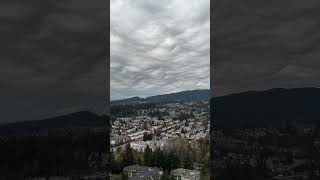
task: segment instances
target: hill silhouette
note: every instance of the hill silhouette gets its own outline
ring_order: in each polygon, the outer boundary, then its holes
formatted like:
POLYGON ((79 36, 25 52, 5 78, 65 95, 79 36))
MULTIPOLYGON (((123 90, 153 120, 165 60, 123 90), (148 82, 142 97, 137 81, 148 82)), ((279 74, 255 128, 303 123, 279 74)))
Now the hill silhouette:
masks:
POLYGON ((113 105, 126 104, 145 103, 152 103, 171 102, 177 102, 196 101, 209 100, 209 96, 210 90, 206 89, 203 89, 199 90, 192 90, 184 91, 173 93, 166 94, 153 96, 147 97, 146 98, 134 97, 126 99, 120 100, 115 100, 110 103, 113 105))
POLYGON ((13 134, 11 133, 17 134, 21 134, 28 133, 36 131, 44 131, 52 129, 59 129, 57 128, 66 129, 85 127, 102 127, 107 125, 109 117, 104 115, 100 116, 91 112, 87 111, 80 111, 73 113, 64 115, 45 119, 41 120, 26 121, 22 122, 18 122, 6 124, 0 126, 0 130, 1 134, 13 134))
POLYGON ((289 121, 312 122, 320 122, 320 114, 319 110, 320 100, 320 88, 304 88, 286 89, 276 88, 264 91, 251 91, 227 95, 225 96, 212 98, 210 103, 211 105, 211 114, 213 126, 219 128, 230 127, 234 128, 239 127, 261 127, 280 126, 289 121))

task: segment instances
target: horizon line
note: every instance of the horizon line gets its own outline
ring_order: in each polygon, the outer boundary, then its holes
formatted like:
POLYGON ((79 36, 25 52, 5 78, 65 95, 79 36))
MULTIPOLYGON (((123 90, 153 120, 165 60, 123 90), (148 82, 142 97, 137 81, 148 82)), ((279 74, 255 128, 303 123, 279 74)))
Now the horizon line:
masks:
POLYGON ((155 95, 152 95, 144 97, 136 96, 132 96, 125 98, 111 100, 111 99, 110 97, 110 102, 115 101, 124 100, 137 97, 140 98, 144 99, 147 98, 156 96, 165 95, 177 93, 190 91, 205 90, 209 90, 210 92, 210 88, 208 89, 194 89, 186 90, 171 92, 167 92, 155 95))

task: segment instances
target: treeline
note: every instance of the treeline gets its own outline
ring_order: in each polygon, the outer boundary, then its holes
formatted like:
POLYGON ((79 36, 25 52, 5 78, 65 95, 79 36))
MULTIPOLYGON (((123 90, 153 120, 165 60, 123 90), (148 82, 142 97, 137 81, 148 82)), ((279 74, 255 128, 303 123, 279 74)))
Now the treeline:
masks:
POLYGON ((110 109, 111 109, 111 116, 114 117, 131 117, 139 115, 137 113, 138 110, 147 109, 149 109, 155 107, 156 105, 152 103, 144 103, 146 104, 142 104, 126 105, 112 105, 110 109))
POLYGON ((183 160, 179 158, 179 157, 175 151, 171 151, 167 152, 162 150, 158 148, 153 151, 152 151, 150 147, 148 145, 144 152, 140 155, 135 154, 133 150, 130 146, 130 144, 127 144, 123 152, 121 153, 111 153, 111 172, 117 174, 121 173, 124 167, 136 164, 152 167, 158 167, 164 170, 169 172, 174 169, 179 168, 193 169, 193 163, 189 153, 186 154, 184 159, 183 160), (117 157, 115 156, 120 155, 117 157))
POLYGON ((200 168, 201 178, 205 180, 209 178, 209 173, 208 169, 209 161, 209 157, 207 157, 209 150, 208 139, 203 139, 199 142, 199 151, 195 152, 189 149, 191 145, 187 145, 183 144, 184 148, 188 147, 189 150, 182 150, 181 144, 171 144, 176 148, 168 147, 163 150, 159 149, 161 148, 156 148, 153 152, 148 145, 143 153, 139 153, 131 148, 128 143, 123 150, 121 148, 117 148, 116 151, 111 153, 111 170, 112 174, 121 175, 124 177, 123 170, 124 167, 137 164, 139 165, 151 167, 157 167, 163 170, 164 173, 161 179, 164 180, 171 180, 172 178, 170 175, 171 170, 179 168, 194 169, 195 167, 200 168))
POLYGON ((195 117, 193 113, 189 112, 191 113, 180 113, 176 119, 181 120, 186 120, 192 118, 194 118, 195 117))
POLYGON ((157 148, 152 151, 148 145, 143 153, 138 152, 130 147, 130 143, 126 144, 125 147, 119 147, 115 149, 110 155, 111 159, 111 170, 112 174, 117 175, 121 175, 124 167, 137 164, 144 166, 153 167, 158 167, 164 171, 163 179, 170 179, 170 175, 171 170, 179 168, 191 169, 198 169, 201 174, 201 179, 209 179, 209 159, 210 151, 209 144, 209 140, 206 136, 206 138, 201 138, 190 143, 186 140, 182 138, 174 138, 167 142, 163 149, 157 148))
POLYGON ((170 115, 169 114, 169 112, 168 111, 164 111, 162 112, 158 110, 153 110, 155 111, 151 111, 151 112, 147 114, 152 117, 156 117, 160 120, 164 120, 164 118, 162 117, 170 115))

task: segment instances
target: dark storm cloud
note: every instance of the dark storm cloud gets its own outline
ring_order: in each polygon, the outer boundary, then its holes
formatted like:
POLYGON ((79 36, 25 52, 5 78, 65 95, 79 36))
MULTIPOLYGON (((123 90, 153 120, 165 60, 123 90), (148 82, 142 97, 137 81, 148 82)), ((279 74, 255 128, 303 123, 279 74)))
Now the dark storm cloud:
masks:
POLYGON ((280 87, 284 88, 303 87, 309 86, 316 87, 320 87, 320 60, 320 2, 316 0, 299 1, 301 0, 265 1, 243 0, 239 1, 233 0, 220 0, 212 4, 211 14, 212 36, 211 84, 215 96, 218 96, 235 92, 251 90, 261 90, 280 87))
POLYGON ((100 0, 94 0, 89 2, 85 0, 67 0, 47 1, 33 0, 29 1, 17 0, 7 0, 1 1, 0 12, 1 26, 0 31, 1 41, 1 55, 0 78, 2 86, 1 91, 1 100, 0 113, 2 117, 1 122, 37 119, 59 113, 65 113, 78 110, 91 109, 101 112, 105 112, 105 106, 109 91, 107 78, 108 56, 108 23, 107 19, 109 15, 108 8, 108 2, 100 0))
POLYGON ((111 55, 111 99, 120 99, 135 96, 139 96, 143 97, 148 96, 185 90, 209 88, 210 58, 210 0, 165 0, 161 1, 147 0, 131 1, 133 0, 112 0, 111 3, 110 51, 111 55))

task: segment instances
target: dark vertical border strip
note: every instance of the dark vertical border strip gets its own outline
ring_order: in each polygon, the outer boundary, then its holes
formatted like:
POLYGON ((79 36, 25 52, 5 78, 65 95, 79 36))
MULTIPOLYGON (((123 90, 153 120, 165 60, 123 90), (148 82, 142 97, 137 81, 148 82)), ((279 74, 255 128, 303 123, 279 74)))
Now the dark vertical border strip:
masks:
MULTIPOLYGON (((105 11, 106 23, 106 30, 105 34, 106 44, 106 52, 107 50, 106 59, 106 85, 107 83, 106 91, 107 91, 106 95, 107 97, 106 102, 107 122, 106 121, 107 127, 106 147, 106 149, 107 153, 110 158, 110 135, 111 130, 110 115, 110 72, 110 1, 105 1, 107 2, 106 13, 105 11)), ((111 171, 110 167, 111 167, 110 159, 109 160, 109 164, 107 167, 107 172, 109 173, 109 177, 108 175, 107 179, 111 179, 111 171)))
POLYGON ((213 107, 213 102, 214 86, 213 75, 213 55, 214 50, 213 46, 214 34, 213 14, 214 12, 213 7, 214 1, 210 1, 210 97, 209 101, 210 105, 210 127, 210 136, 209 134, 210 140, 210 152, 209 165, 209 169, 210 179, 213 179, 212 174, 213 167, 213 163, 214 147, 213 149, 214 144, 213 137, 214 133, 213 129, 214 129, 213 107))

